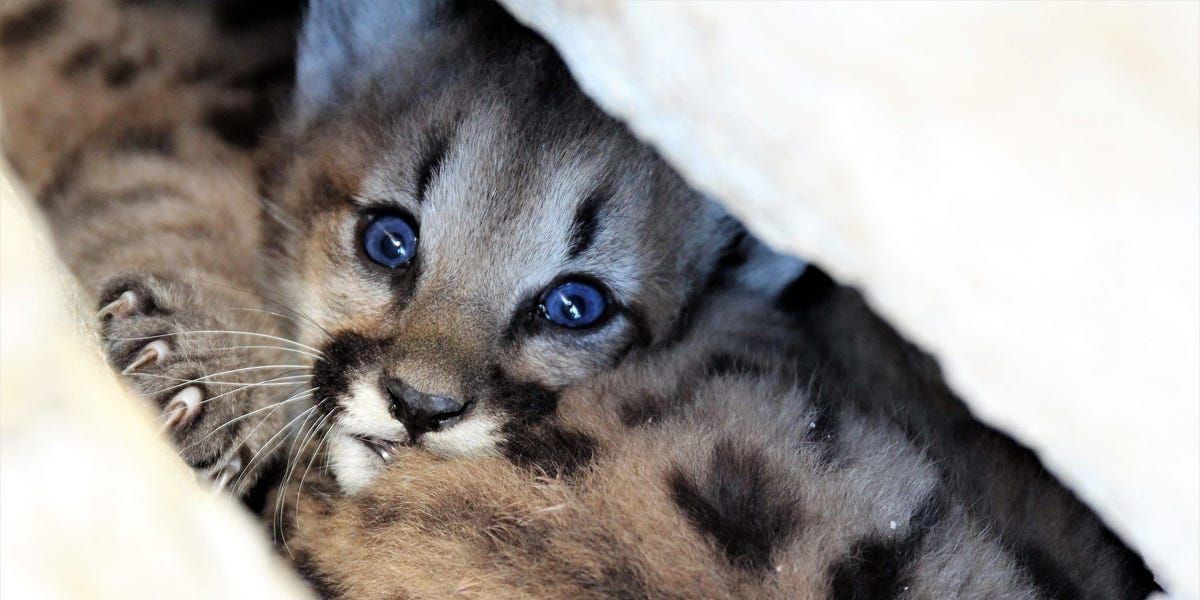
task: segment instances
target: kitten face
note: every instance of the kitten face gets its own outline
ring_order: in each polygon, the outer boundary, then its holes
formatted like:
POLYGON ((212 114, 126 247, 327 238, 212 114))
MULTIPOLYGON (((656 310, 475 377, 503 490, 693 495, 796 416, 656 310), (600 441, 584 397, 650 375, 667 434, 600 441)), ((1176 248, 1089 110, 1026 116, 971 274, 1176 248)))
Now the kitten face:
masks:
POLYGON ((299 323, 304 341, 323 350, 314 381, 322 413, 333 427, 330 445, 337 479, 350 491, 364 485, 385 463, 394 444, 417 444, 445 457, 506 453, 513 432, 553 413, 559 391, 614 367, 630 353, 668 337, 686 304, 697 294, 730 235, 730 224, 716 209, 685 186, 662 162, 580 94, 548 46, 511 23, 504 35, 481 39, 481 21, 455 29, 470 40, 436 56, 428 78, 416 86, 378 81, 299 126, 290 153, 295 156, 273 195, 285 208, 290 226, 278 232, 288 298, 313 321, 299 323))

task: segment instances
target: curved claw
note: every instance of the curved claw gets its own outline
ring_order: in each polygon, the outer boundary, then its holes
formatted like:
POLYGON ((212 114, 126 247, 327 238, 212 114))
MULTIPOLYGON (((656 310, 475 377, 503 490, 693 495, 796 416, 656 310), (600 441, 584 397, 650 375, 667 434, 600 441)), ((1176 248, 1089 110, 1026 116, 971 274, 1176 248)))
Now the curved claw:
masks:
POLYGON ((243 462, 240 455, 236 455, 221 468, 216 477, 213 486, 213 490, 218 493, 222 492, 234 478, 238 476, 242 470, 243 466, 243 462))
POLYGON ((191 421, 199 411, 199 408, 203 398, 203 394, 199 386, 188 386, 175 394, 167 404, 164 410, 167 416, 162 428, 163 432, 176 429, 191 421))
POLYGON ((136 310, 137 303, 137 296, 133 291, 129 290, 124 292, 117 298, 100 309, 97 316, 102 320, 109 317, 122 318, 127 316, 136 310))
POLYGON ((161 362, 166 358, 170 351, 167 343, 162 340, 155 340, 146 345, 132 362, 122 370, 121 374, 126 375, 146 365, 161 362))

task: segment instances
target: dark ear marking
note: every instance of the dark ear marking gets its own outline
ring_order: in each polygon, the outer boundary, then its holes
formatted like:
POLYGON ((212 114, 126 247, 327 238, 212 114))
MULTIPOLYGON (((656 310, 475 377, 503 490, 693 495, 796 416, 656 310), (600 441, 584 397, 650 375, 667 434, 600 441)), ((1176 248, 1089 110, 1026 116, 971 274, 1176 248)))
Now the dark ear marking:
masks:
POLYGON ((776 300, 776 306, 785 312, 793 314, 798 314, 825 299, 836 287, 836 283, 823 271, 814 265, 809 264, 800 276, 795 279, 785 287, 776 300))
POLYGON ((575 258, 590 247, 594 242, 599 226, 599 211, 608 198, 607 188, 601 187, 592 191, 577 208, 570 232, 570 245, 568 253, 569 258, 575 258))

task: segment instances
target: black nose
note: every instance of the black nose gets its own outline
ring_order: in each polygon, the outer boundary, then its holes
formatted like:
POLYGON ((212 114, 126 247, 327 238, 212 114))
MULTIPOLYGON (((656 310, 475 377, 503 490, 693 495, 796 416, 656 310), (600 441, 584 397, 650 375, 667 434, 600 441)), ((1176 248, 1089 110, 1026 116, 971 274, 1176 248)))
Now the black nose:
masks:
POLYGON ((397 379, 386 379, 384 385, 391 399, 390 408, 392 415, 404 424, 411 441, 415 442, 420 435, 452 426, 458 421, 465 411, 466 403, 444 396, 430 395, 419 391, 397 379))

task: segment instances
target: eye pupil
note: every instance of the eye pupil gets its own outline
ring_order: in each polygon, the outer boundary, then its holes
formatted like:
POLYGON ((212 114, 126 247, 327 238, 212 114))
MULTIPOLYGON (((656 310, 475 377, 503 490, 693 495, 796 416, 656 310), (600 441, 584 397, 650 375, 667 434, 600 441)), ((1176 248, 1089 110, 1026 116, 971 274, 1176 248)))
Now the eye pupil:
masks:
POLYGON ((542 303, 544 316, 553 323, 570 328, 580 328, 592 325, 605 316, 607 301, 603 292, 595 285, 580 281, 567 281, 556 286, 547 293, 542 303))
POLYGON ((363 235, 363 245, 368 256, 375 262, 389 268, 397 268, 410 261, 416 249, 416 234, 414 229, 405 218, 393 215, 387 215, 376 218, 368 224, 363 235))

